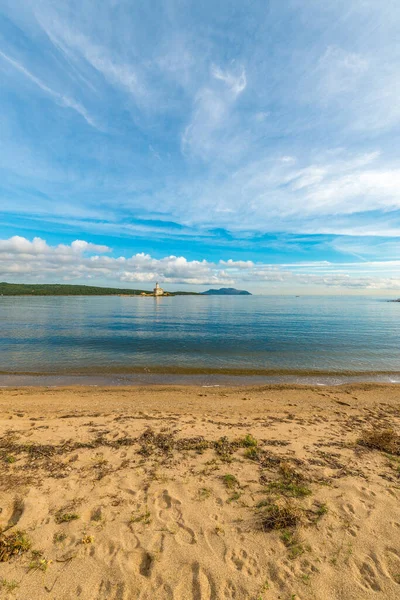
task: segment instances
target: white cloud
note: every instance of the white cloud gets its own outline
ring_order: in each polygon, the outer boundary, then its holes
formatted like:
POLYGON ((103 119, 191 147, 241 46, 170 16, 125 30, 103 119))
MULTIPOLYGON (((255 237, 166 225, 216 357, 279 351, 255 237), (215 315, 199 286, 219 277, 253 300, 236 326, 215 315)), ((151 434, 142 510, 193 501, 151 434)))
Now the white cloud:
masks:
POLYGON ((329 46, 317 65, 317 72, 319 79, 319 91, 323 98, 326 96, 333 96, 345 93, 354 90, 359 83, 359 81, 367 72, 369 67, 369 63, 365 56, 352 52, 346 51, 338 46, 329 46))
POLYGON ((238 75, 234 75, 228 71, 224 71, 216 65, 213 65, 211 71, 212 74, 215 79, 223 81, 228 87, 231 91, 234 97, 238 96, 246 87, 247 83, 245 70, 243 68, 238 75))
POLYGON ((78 254, 96 252, 101 253, 110 252, 110 248, 104 245, 99 245, 80 240, 73 241, 70 246, 62 244, 55 246, 48 245, 45 240, 35 236, 32 242, 25 238, 20 236, 14 236, 6 240, 0 240, 0 253, 4 256, 8 252, 11 256, 20 254, 29 255, 33 257, 37 256, 52 255, 62 255, 69 256, 73 259, 78 254))
POLYGON ((233 113, 236 100, 245 89, 247 84, 245 70, 241 69, 238 75, 225 71, 214 65, 211 70, 212 80, 198 91, 194 100, 193 114, 183 133, 181 143, 183 152, 208 161, 213 160, 216 155, 220 161, 229 160, 240 155, 244 142, 241 135, 235 131, 233 125, 234 117, 233 113), (223 85, 216 85, 219 81, 223 85))
POLYGON ((34 75, 25 67, 20 63, 1 51, 0 52, 0 57, 1 57, 16 70, 19 72, 57 102, 57 104, 73 110, 83 117, 88 124, 97 129, 99 128, 95 121, 83 105, 67 95, 58 92, 54 90, 47 85, 40 79, 34 75))
MULTIPOLYGON (((193 184, 187 191, 190 202, 185 206, 180 206, 175 218, 188 225, 200 224, 207 227, 224 227, 232 231, 286 231, 310 233, 340 233, 358 228, 365 229, 364 235, 373 230, 376 219, 372 212, 380 211, 381 216, 400 209, 400 168, 396 165, 390 165, 382 161, 379 151, 352 155, 342 152, 334 157, 325 153, 307 165, 300 166, 300 159, 265 158, 254 161, 232 172, 229 179, 204 181, 200 190, 193 184), (361 213, 372 213, 367 222, 356 216, 361 213), (358 219, 355 223, 348 218, 353 216, 358 219)), ((381 219, 379 230, 382 235, 392 235, 394 231, 400 232, 398 226, 392 227, 381 219)))
POLYGON ((92 280, 117 284, 145 284, 147 288, 157 281, 167 284, 182 284, 192 286, 218 286, 255 287, 257 290, 267 292, 271 283, 287 286, 316 286, 324 288, 334 288, 362 290, 400 290, 400 261, 335 264, 326 261, 275 265, 228 259, 215 263, 204 260, 188 260, 184 257, 170 256, 158 259, 144 253, 139 253, 127 258, 96 255, 90 255, 94 252, 109 252, 109 248, 78 240, 69 245, 50 246, 43 240, 35 237, 32 242, 18 235, 6 240, 0 240, 0 279, 27 282, 33 280, 54 282, 65 281, 77 281, 88 284, 92 280))
POLYGON ((102 75, 110 84, 120 86, 126 89, 132 96, 138 100, 142 100, 147 94, 146 90, 136 71, 131 65, 117 62, 110 57, 106 48, 94 43, 80 31, 71 29, 65 21, 61 24, 55 15, 48 24, 43 16, 39 17, 42 26, 52 43, 70 57, 75 58, 74 53, 77 53, 102 75))
MULTIPOLYGON (((400 85, 400 72, 398 66, 399 56, 398 47, 389 43, 390 35, 387 40, 378 40, 375 36, 360 38, 358 33, 359 52, 355 52, 336 45, 329 45, 314 66, 305 77, 299 91, 301 98, 313 106, 318 105, 326 111, 325 120, 331 118, 350 136, 361 131, 367 131, 371 134, 394 126, 400 122, 400 109, 397 101, 400 85)), ((390 22, 381 25, 387 28, 390 22)))
POLYGON ((95 252, 104 253, 112 251, 110 248, 104 245, 100 245, 91 243, 81 240, 76 240, 71 243, 71 249, 79 253, 88 252, 95 252))

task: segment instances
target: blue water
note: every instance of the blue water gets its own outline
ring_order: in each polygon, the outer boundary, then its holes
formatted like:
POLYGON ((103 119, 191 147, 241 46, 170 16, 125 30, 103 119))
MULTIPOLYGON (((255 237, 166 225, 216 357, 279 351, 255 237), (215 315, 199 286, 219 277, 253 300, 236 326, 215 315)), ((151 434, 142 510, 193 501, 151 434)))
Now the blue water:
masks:
POLYGON ((400 303, 389 303, 384 299, 352 297, 225 297, 203 297, 186 296, 161 298, 137 297, 0 297, 0 371, 4 373, 74 374, 128 374, 137 371, 156 371, 163 366, 171 373, 177 370, 184 373, 202 369, 217 373, 223 369, 242 370, 238 375, 245 375, 247 370, 260 370, 262 374, 278 375, 282 372, 296 374, 385 372, 396 374, 400 372, 400 303))

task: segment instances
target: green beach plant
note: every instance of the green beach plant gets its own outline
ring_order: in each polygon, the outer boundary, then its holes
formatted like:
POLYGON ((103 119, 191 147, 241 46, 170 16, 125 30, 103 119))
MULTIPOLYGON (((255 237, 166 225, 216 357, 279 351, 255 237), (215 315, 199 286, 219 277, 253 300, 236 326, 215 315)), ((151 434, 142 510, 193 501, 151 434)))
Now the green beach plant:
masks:
POLYGON ((19 583, 17 581, 13 580, 8 580, 4 578, 0 580, 0 588, 1 588, 7 593, 13 592, 14 591, 19 587, 19 583))
POLYGON ((68 523, 72 521, 77 520, 80 518, 78 514, 74 513, 67 513, 69 512, 64 513, 63 511, 60 511, 56 514, 55 519, 56 523, 59 524, 64 523, 68 523))
POLYGON ((0 535, 0 562, 6 562, 10 560, 13 556, 17 556, 22 554, 28 551, 31 547, 31 543, 26 533, 22 531, 18 530, 10 534, 6 535, 2 533, 0 535))
POLYGON ((231 474, 227 474, 222 477, 222 479, 224 484, 227 489, 231 490, 240 486, 238 479, 233 475, 231 474))

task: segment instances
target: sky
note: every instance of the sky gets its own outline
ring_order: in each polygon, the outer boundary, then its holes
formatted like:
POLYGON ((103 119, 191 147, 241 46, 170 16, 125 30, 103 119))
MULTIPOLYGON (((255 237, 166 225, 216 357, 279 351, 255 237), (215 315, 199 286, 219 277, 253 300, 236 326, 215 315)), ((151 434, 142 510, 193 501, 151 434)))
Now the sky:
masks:
POLYGON ((386 296, 400 294, 400 41, 400 5, 398 0, 218 0, 101 0, 0 0, 0 280, 12 282, 60 282, 151 289, 157 280, 165 289, 202 291, 211 287, 235 287, 256 293, 371 294, 386 296))

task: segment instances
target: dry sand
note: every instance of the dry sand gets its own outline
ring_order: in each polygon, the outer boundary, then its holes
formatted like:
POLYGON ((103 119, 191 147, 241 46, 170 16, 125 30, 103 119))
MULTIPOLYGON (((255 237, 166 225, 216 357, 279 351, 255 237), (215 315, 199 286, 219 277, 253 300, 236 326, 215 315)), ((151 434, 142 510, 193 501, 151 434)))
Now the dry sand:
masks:
POLYGON ((400 431, 400 386, 357 385, 333 388, 278 387, 214 388, 176 387, 128 388, 3 389, 0 393, 0 524, 4 531, 0 541, 17 530, 25 532, 31 543, 31 549, 0 564, 0 597, 28 600, 107 599, 192 600, 306 600, 398 599, 400 595, 400 458, 355 443, 364 429, 393 428, 400 431), (267 531, 273 506, 288 510, 299 521, 296 527, 267 531))

